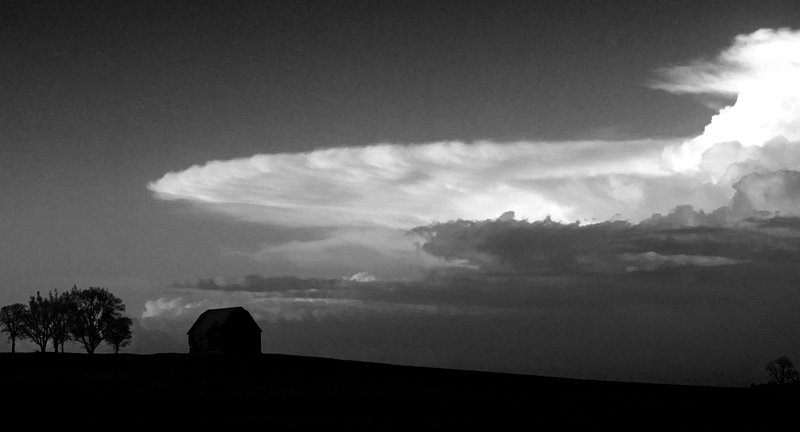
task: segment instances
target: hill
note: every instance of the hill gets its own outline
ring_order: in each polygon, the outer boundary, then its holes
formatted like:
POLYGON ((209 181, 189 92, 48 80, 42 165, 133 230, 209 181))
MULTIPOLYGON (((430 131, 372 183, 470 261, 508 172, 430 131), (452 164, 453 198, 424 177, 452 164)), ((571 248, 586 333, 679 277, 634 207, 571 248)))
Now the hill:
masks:
POLYGON ((3 410, 39 423, 91 425, 120 423, 126 426, 244 424, 283 429, 331 428, 353 430, 392 430, 451 429, 465 427, 505 428, 514 425, 581 428, 607 426, 619 429, 712 429, 753 430, 779 424, 798 400, 796 390, 763 386, 752 388, 727 388, 610 382, 388 365, 328 359, 269 354, 248 357, 176 354, 132 355, 30 354, 0 354, 0 390, 5 397, 3 410))

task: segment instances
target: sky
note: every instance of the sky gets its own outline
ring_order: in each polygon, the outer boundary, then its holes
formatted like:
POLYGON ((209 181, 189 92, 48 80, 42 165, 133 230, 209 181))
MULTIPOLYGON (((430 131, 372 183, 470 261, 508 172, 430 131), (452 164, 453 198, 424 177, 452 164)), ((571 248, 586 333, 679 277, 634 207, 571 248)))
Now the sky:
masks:
POLYGON ((763 363, 785 354, 800 360, 800 273, 795 267, 800 254, 800 4, 793 1, 324 2, 61 2, 3 1, 0 14, 0 304, 23 302, 35 292, 102 285, 122 298, 136 324, 131 352, 186 352, 185 331, 205 308, 244 305, 263 327, 263 351, 394 363, 598 379, 741 386, 765 380, 763 363))

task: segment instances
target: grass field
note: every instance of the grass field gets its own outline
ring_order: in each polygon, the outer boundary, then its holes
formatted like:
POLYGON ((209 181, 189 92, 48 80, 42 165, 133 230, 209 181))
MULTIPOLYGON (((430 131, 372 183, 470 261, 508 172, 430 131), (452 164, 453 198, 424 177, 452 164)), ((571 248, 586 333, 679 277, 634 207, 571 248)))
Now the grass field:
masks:
POLYGON ((770 428, 788 420, 799 399, 795 389, 760 386, 753 388, 727 388, 608 382, 388 365, 306 357, 267 354, 247 357, 216 355, 163 354, 151 355, 25 354, 0 354, 0 388, 5 400, 1 409, 5 414, 38 423, 148 427, 170 424, 186 426, 245 425, 268 429, 427 430, 449 430, 467 427, 502 430, 520 425, 550 429, 555 427, 592 428, 603 426, 632 430, 756 430, 770 428))

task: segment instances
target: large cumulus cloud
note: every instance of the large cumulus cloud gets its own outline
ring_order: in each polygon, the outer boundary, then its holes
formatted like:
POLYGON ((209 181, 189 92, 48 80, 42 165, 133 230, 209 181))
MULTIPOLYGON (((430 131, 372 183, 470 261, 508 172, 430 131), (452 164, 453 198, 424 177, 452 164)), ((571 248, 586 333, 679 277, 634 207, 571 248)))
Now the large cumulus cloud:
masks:
POLYGON ((800 32, 787 29, 762 29, 750 34, 736 36, 731 46, 713 59, 702 59, 660 70, 661 79, 653 83, 653 87, 676 93, 717 94, 736 97, 735 104, 723 108, 706 127, 702 135, 678 145, 667 147, 664 154, 666 160, 674 169, 695 171, 699 169, 705 151, 720 143, 735 142, 744 147, 759 147, 775 139, 785 139, 796 144, 800 139, 800 81, 800 32))

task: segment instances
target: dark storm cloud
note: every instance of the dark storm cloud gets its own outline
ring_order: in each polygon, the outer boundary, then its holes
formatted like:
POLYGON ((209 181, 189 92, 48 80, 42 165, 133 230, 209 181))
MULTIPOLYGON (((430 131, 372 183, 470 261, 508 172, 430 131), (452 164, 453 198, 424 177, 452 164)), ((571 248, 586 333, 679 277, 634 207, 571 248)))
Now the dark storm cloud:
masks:
POLYGON ((679 208, 665 216, 660 216, 636 225, 625 222, 608 222, 585 226, 558 223, 548 220, 532 222, 523 221, 507 222, 488 221, 478 222, 464 221, 450 222, 417 229, 431 235, 431 240, 422 247, 431 254, 452 259, 467 259, 488 272, 511 272, 525 274, 565 274, 631 270, 627 264, 649 262, 653 266, 718 266, 774 258, 776 254, 796 254, 800 248, 792 218, 782 219, 783 232, 768 228, 777 223, 771 219, 743 221, 742 226, 685 225, 673 226, 689 212, 691 221, 713 221, 712 217, 688 208, 679 208))
POLYGON ((796 215, 800 213, 800 171, 780 170, 771 172, 753 173, 745 176, 738 182, 734 186, 736 193, 731 204, 732 210, 738 213, 756 213, 760 209, 768 209, 778 214, 785 214, 796 215))
POLYGON ((787 261, 799 257, 800 244, 794 216, 780 218, 782 214, 797 215, 800 201, 800 172, 782 170, 773 172, 748 174, 733 186, 736 192, 730 204, 708 213, 686 206, 678 206, 665 215, 657 214, 635 225, 626 221, 609 221, 590 225, 566 224, 547 219, 531 222, 505 218, 481 221, 454 221, 415 228, 416 233, 429 239, 422 247, 432 255, 450 260, 466 260, 487 272, 509 272, 523 274, 577 274, 603 272, 651 271, 663 267, 710 267, 736 265, 774 260, 787 261))
POLYGON ((304 279, 296 277, 265 277, 257 275, 248 275, 234 279, 210 278, 200 278, 172 283, 169 288, 220 291, 267 292, 278 293, 292 291, 323 290, 327 291, 341 285, 343 281, 316 278, 312 279, 304 279))

